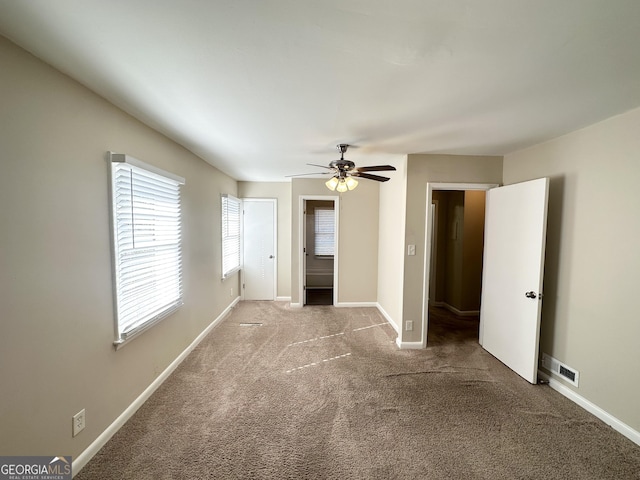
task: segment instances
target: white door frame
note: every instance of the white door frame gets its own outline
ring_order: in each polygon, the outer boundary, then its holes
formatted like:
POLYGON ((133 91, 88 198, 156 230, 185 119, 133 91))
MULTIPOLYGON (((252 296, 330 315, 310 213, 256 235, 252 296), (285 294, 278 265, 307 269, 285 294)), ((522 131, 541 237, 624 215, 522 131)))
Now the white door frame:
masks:
MULTIPOLYGON (((424 270, 423 275, 422 308, 422 323, 421 340, 422 348, 426 348, 427 344, 428 320, 428 304, 430 281, 431 242, 431 207, 434 190, 446 190, 457 191, 478 190, 485 191, 499 186, 499 184, 493 183, 432 183, 427 183, 425 230, 424 270)), ((480 327, 482 330, 482 321, 480 327)))
POLYGON ((299 271, 298 275, 299 283, 299 302, 300 306, 304 306, 304 292, 305 276, 306 272, 304 271, 305 255, 304 233, 306 228, 305 221, 305 203, 307 200, 330 201, 334 201, 334 213, 335 229, 334 240, 335 252, 334 250, 333 306, 337 305, 338 301, 338 280, 339 258, 339 213, 340 209, 339 203, 340 197, 327 195, 301 195, 299 198, 299 216, 298 220, 299 230, 298 234, 299 256, 299 271))
MULTIPOLYGON (((277 207, 277 199, 273 198, 242 198, 243 205, 242 207, 244 211, 244 202, 268 202, 272 204, 273 212, 273 233, 274 257, 273 300, 277 299, 278 260, 279 262, 277 251, 278 253, 277 236, 278 230, 277 207)), ((241 271, 241 280, 242 284, 241 293, 241 300, 245 300, 245 291, 244 287, 245 283, 245 271, 243 267, 241 271)), ((243 258, 244 256, 244 238, 242 240, 242 246, 243 258)), ((244 213, 242 216, 242 228, 244 229, 244 213)), ((243 229, 243 237, 244 237, 244 231, 243 229)))

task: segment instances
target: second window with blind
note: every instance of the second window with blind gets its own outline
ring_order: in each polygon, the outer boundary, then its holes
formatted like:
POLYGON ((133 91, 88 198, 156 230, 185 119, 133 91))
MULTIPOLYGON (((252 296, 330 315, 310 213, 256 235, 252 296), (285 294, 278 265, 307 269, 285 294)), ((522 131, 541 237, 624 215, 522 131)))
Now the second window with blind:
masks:
POLYGON ((221 198, 222 212, 222 278, 225 279, 241 269, 241 201, 237 198, 228 194, 222 194, 221 198))
POLYGON ((316 256, 321 257, 333 257, 335 250, 334 242, 335 234, 335 216, 333 208, 315 208, 315 227, 314 225, 315 240, 314 251, 316 256))

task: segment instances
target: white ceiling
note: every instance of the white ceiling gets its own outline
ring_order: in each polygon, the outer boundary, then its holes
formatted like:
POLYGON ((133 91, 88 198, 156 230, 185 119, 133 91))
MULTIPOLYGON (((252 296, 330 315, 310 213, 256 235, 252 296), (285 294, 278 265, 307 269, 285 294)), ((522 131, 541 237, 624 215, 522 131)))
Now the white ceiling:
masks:
POLYGON ((316 171, 305 163, 325 164, 338 157, 335 145, 342 142, 358 145, 345 156, 361 166, 383 163, 389 154, 430 153, 501 155, 566 133, 640 105, 640 1, 634 0, 69 0, 0 0, 0 33, 239 180, 284 181, 287 174, 316 171))

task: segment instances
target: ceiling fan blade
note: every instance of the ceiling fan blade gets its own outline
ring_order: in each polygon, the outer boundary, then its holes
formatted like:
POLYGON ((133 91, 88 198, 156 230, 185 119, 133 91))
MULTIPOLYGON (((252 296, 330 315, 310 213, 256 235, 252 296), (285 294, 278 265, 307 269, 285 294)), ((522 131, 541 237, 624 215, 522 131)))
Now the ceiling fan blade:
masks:
POLYGON ((330 169, 331 167, 325 165, 321 165, 315 164, 307 163, 307 165, 319 167, 321 168, 330 169))
POLYGON ((381 165, 377 166, 368 166, 355 168, 354 170, 358 172, 382 171, 394 171, 397 169, 396 168, 390 165, 381 165))
POLYGON ((354 177, 358 177, 377 181, 381 182, 385 182, 389 180, 391 178, 366 173, 356 172, 352 172, 350 175, 354 177))
POLYGON ((295 174, 293 175, 286 175, 285 178, 292 177, 304 176, 315 175, 325 175, 333 173, 331 172, 316 172, 314 173, 295 174))

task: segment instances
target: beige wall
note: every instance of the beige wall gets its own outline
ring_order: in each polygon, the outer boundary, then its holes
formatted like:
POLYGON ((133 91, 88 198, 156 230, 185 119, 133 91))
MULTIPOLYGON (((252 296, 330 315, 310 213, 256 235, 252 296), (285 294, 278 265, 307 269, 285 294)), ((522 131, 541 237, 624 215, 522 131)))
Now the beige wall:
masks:
POLYGON ((397 171, 389 173, 391 180, 380 185, 379 226, 378 278, 378 303, 398 330, 402 322, 403 285, 401 280, 403 276, 405 243, 404 239, 406 208, 407 158, 405 156, 392 159, 386 159, 384 163, 393 165, 397 171))
POLYGON ((437 225, 434 237, 435 245, 435 257, 434 259, 435 267, 431 264, 429 268, 435 268, 434 281, 430 285, 430 300, 431 304, 440 304, 445 302, 446 283, 447 273, 446 269, 447 265, 446 257, 447 253, 446 243, 447 239, 448 219, 447 213, 448 209, 449 191, 442 191, 434 190, 432 193, 432 203, 437 203, 436 216, 437 225))
POLYGON ((465 311, 479 311, 480 307, 482 276, 483 250, 485 210, 485 201, 486 193, 482 191, 465 191, 464 208, 463 247, 463 255, 462 302, 460 310, 465 311))
POLYGON ((416 256, 404 256, 403 322, 412 319, 415 325, 412 331, 401 330, 401 342, 421 342, 423 293, 424 289, 424 266, 426 203, 426 182, 457 183, 502 183, 502 157, 476 156, 457 156, 416 154, 408 156, 406 210, 405 245, 412 244, 416 245, 416 256))
POLYGON ((550 177, 549 214, 548 218, 544 297, 541 332, 541 350, 581 372, 578 393, 636 430, 640 432, 640 384, 638 380, 640 324, 635 303, 640 283, 640 216, 638 210, 640 200, 640 108, 557 139, 507 156, 504 162, 504 181, 508 184, 545 176, 550 177))
POLYGON ((238 195, 243 198, 275 198, 277 201, 277 239, 278 243, 277 254, 278 281, 277 290, 277 296, 282 299, 289 299, 291 295, 291 191, 291 183, 287 182, 238 182, 238 195))
POLYGON ((0 160, 1 164, 0 187, 0 335, 0 451, 4 455, 29 455, 61 452, 77 457, 232 301, 238 292, 238 275, 221 282, 220 221, 220 193, 236 194, 236 182, 0 36, 0 160), (125 153, 186 178, 183 194, 184 278, 185 304, 178 311, 116 352, 113 347, 114 327, 106 154, 108 150, 125 153), (86 412, 86 429, 73 439, 71 435, 71 416, 84 408, 86 412))
MULTIPOLYGON (((340 195, 338 247, 338 303, 376 302, 377 296, 378 222, 379 187, 377 182, 361 180, 356 190, 340 195)), ((294 178, 292 182, 292 208, 291 291, 292 303, 299 304, 299 258, 300 254, 299 235, 299 212, 300 196, 309 195, 335 196, 337 192, 332 192, 325 187, 325 179, 300 179, 294 178)))
POLYGON ((445 279, 445 303, 459 310, 462 310, 463 292, 463 249, 464 227, 464 191, 451 191, 447 193, 448 199, 446 212, 447 220, 445 235, 446 240, 445 243, 446 274, 445 279))

